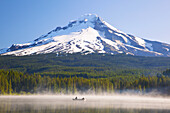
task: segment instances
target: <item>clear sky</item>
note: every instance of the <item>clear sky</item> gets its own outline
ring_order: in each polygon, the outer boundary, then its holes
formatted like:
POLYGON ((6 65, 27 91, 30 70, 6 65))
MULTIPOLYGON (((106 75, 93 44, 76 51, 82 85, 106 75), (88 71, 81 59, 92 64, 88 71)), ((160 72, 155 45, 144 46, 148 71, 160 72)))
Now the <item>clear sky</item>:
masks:
POLYGON ((70 20, 75 20, 82 15, 89 13, 96 14, 102 18, 107 22, 118 29, 126 33, 135 35, 136 36, 147 39, 170 43, 170 0, 0 0, 0 48, 8 47, 15 43, 23 43, 31 41, 48 32, 52 30, 58 26, 63 26, 68 24, 70 20))

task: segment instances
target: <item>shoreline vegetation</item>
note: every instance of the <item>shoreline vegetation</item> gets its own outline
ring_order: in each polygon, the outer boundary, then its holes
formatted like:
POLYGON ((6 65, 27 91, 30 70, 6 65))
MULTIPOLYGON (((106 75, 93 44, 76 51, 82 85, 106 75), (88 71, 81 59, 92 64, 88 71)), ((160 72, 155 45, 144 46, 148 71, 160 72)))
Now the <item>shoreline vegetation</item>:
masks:
POLYGON ((94 54, 82 55, 81 53, 71 54, 67 54, 61 53, 59 54, 45 54, 25 56, 0 56, 0 95, 8 95, 17 94, 15 95, 23 94, 21 95, 30 94, 92 94, 105 94, 120 93, 118 94, 128 93, 142 95, 151 93, 156 92, 155 94, 164 95, 170 95, 170 57, 149 57, 135 56, 120 54, 116 55, 104 54, 94 54))
POLYGON ((139 97, 144 97, 148 98, 146 97, 150 98, 148 97, 157 98, 162 98, 169 99, 170 97, 170 95, 163 95, 159 93, 155 92, 147 93, 140 93, 142 92, 138 93, 140 92, 136 93, 128 93, 130 92, 125 93, 121 93, 115 92, 116 93, 111 93, 95 94, 94 93, 92 94, 83 93, 79 94, 81 93, 69 94, 61 94, 55 93, 57 94, 53 93, 43 93, 45 94, 39 93, 33 93, 35 94, 27 93, 21 93, 23 94, 19 93, 4 94, 0 94, 0 98, 7 97, 7 98, 10 97, 33 97, 31 96, 40 97, 47 97, 45 96, 56 97, 54 96, 58 97, 62 96, 61 97, 67 96, 66 97, 68 96, 69 98, 71 95, 72 99, 77 96, 79 97, 94 96, 106 97, 109 96, 115 97, 119 96, 117 97, 122 97, 127 96, 133 98, 134 96, 139 97))
POLYGON ((0 70, 0 94, 3 95, 19 95, 44 94, 96 94, 101 94, 124 93, 145 94, 150 93, 155 90, 161 95, 170 95, 169 93, 170 81, 170 77, 162 75, 158 76, 143 76, 145 75, 139 76, 129 76, 127 77, 121 76, 102 78, 86 78, 74 76, 75 77, 63 77, 65 78, 59 77, 43 76, 39 74, 24 74, 24 73, 12 70, 2 70, 4 69, 0 70))

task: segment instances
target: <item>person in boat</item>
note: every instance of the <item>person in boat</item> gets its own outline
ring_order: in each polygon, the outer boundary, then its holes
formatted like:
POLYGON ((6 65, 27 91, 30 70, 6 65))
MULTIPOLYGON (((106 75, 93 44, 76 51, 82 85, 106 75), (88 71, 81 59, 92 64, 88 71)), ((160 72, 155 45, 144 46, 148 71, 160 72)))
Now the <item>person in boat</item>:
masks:
POLYGON ((74 98, 77 100, 77 97, 74 98))
POLYGON ((85 100, 85 98, 82 98, 82 100, 85 100))

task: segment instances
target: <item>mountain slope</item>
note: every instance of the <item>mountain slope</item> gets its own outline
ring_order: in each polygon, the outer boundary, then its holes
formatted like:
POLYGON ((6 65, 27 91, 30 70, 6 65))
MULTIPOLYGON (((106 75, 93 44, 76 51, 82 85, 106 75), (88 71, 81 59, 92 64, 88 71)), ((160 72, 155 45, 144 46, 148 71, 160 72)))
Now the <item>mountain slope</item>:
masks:
POLYGON ((120 54, 115 55, 107 54, 99 54, 95 53, 95 54, 82 55, 79 53, 70 54, 64 55, 66 54, 59 54, 57 58, 55 53, 52 53, 48 54, 30 55, 18 57, 16 56, 0 56, 0 69, 12 69, 21 71, 25 73, 32 73, 30 74, 39 73, 51 73, 52 75, 56 75, 56 73, 61 74, 63 77, 62 73, 68 76, 67 72, 72 72, 73 75, 82 73, 83 74, 90 72, 95 73, 97 73, 97 76, 100 76, 100 74, 113 76, 112 75, 113 73, 118 74, 119 72, 119 74, 123 72, 125 76, 128 75, 129 72, 136 76, 137 75, 136 71, 139 70, 141 74, 148 75, 155 75, 158 73, 163 73, 161 72, 167 69, 170 69, 170 57, 153 57, 135 56, 120 54))
POLYGON ((151 41, 130 35, 118 30, 104 21, 99 17, 96 15, 89 14, 83 16, 77 20, 73 21, 70 22, 67 26, 63 27, 57 27, 57 28, 42 36, 29 43, 21 44, 14 44, 10 47, 5 49, 0 49, 0 54, 5 55, 14 55, 19 56, 35 54, 56 53, 64 52, 65 53, 74 53, 79 52, 84 54, 93 53, 109 53, 114 54, 123 53, 140 56, 164 56, 169 57, 170 55, 170 44, 163 43, 154 41, 151 41))

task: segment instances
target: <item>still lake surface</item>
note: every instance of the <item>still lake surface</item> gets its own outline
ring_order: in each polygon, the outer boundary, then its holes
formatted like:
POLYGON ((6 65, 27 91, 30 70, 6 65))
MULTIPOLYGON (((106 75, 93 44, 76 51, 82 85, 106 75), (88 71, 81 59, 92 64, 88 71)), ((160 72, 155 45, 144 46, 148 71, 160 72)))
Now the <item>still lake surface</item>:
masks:
POLYGON ((59 96, 51 95, 36 95, 32 96, 0 96, 0 113, 170 113, 170 98, 168 97, 164 98, 158 97, 153 97, 133 96, 122 95, 106 96, 92 96, 88 95, 84 96, 77 96, 79 98, 85 97, 88 100, 84 101, 74 101, 72 100, 75 96, 71 95, 67 96, 57 95, 59 96))

